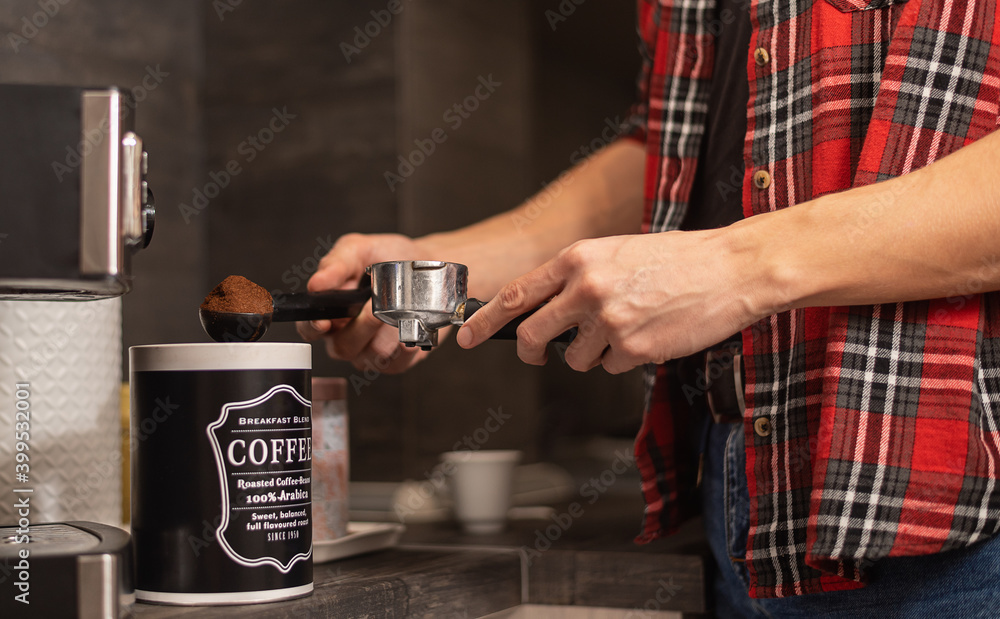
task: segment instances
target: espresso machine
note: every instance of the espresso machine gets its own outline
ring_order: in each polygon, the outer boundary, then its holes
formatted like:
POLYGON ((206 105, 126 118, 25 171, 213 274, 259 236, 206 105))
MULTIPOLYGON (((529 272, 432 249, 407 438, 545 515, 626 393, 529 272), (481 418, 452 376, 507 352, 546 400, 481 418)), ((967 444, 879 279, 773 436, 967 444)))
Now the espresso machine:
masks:
POLYGON ((83 503, 121 501, 119 400, 121 364, 121 295, 131 290, 131 255, 149 244, 154 224, 154 200, 146 182, 147 155, 140 137, 134 131, 134 103, 119 88, 36 85, 0 85, 0 300, 0 406, 11 412, 0 417, 0 493, 9 498, 0 511, 0 616, 124 616, 132 603, 130 536, 123 530, 74 515, 86 511, 77 507, 83 503), (58 583, 62 596, 45 594, 44 582, 58 583), (49 303, 45 301, 84 301, 80 303, 49 303))
POLYGON ((0 298, 60 300, 96 299, 122 295, 131 288, 131 254, 149 244, 154 224, 154 200, 146 182, 147 158, 141 138, 133 132, 134 106, 120 89, 38 85, 0 85, 0 298))

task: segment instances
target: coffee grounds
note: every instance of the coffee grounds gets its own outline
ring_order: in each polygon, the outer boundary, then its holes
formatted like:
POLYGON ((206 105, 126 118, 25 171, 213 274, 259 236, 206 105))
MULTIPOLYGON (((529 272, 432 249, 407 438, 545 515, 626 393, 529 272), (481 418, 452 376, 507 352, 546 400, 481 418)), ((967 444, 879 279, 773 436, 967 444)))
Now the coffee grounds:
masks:
POLYGON ((207 295, 200 307, 208 311, 244 313, 267 314, 273 312, 273 299, 267 290, 244 277, 236 275, 231 275, 226 278, 207 295))

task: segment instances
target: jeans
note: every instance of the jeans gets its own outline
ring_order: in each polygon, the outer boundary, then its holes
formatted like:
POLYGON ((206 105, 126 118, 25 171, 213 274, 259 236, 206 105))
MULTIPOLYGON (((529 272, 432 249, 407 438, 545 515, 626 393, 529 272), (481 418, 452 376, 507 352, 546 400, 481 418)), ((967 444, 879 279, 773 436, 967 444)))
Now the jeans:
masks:
POLYGON ((751 599, 747 593, 748 576, 744 563, 731 560, 745 555, 749 522, 749 499, 745 470, 744 430, 742 424, 721 424, 710 427, 705 456, 702 487, 702 499, 707 535, 715 562, 713 589, 716 617, 839 617, 885 619, 919 617, 1000 617, 1000 535, 969 547, 931 555, 882 559, 868 569, 868 586, 861 589, 770 599, 751 599))

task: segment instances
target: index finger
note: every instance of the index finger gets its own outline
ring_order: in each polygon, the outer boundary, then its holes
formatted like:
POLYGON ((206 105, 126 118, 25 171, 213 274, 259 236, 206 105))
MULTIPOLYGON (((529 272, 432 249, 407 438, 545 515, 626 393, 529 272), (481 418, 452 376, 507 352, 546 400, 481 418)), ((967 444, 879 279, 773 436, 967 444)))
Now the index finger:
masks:
POLYGON ((359 235, 345 235, 337 240, 332 248, 320 261, 318 269, 310 278, 307 284, 308 291, 318 292, 340 288, 349 282, 357 280, 364 272, 367 265, 362 256, 364 249, 364 239, 359 235))
POLYGON ((505 285, 493 299, 471 317, 459 330, 456 336, 457 343, 464 348, 471 348, 480 344, 517 316, 531 310, 561 291, 564 281, 546 264, 505 285))

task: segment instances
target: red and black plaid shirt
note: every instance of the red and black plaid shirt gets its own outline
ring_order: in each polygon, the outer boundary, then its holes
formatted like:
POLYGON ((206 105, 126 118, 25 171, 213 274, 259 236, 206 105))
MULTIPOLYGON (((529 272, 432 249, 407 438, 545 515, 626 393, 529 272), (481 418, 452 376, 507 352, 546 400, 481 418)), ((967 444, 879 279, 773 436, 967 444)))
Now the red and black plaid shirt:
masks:
MULTIPOLYGON (((750 497, 750 529, 746 559, 755 598, 861 587, 865 565, 885 557, 926 554, 965 546, 997 534, 1000 522, 1000 294, 979 294, 982 282, 971 281, 946 299, 896 304, 795 310, 772 316, 745 330, 747 472, 750 497), (754 421, 769 419, 771 433, 755 434, 754 421)), ((1000 36, 996 1, 936 2, 925 0, 829 0, 774 2, 750 2, 752 26, 743 199, 745 216, 785 208, 830 193, 907 174, 991 132, 997 126, 1000 92, 1000 36), (754 185, 753 175, 761 170, 770 174, 770 184, 754 185)), ((644 66, 640 81, 643 102, 633 115, 634 135, 647 144, 646 230, 659 231, 677 227, 685 215, 703 133, 713 64, 713 35, 726 25, 715 16, 714 0, 639 0, 639 30, 644 66)), ((689 441, 687 402, 667 366, 657 368, 636 450, 647 506, 643 541, 671 532, 685 515, 693 493, 696 446, 689 441)), ((857 205, 856 238, 865 236, 888 202, 857 205)), ((1000 258, 982 263, 991 276, 1000 266, 1000 258)))

